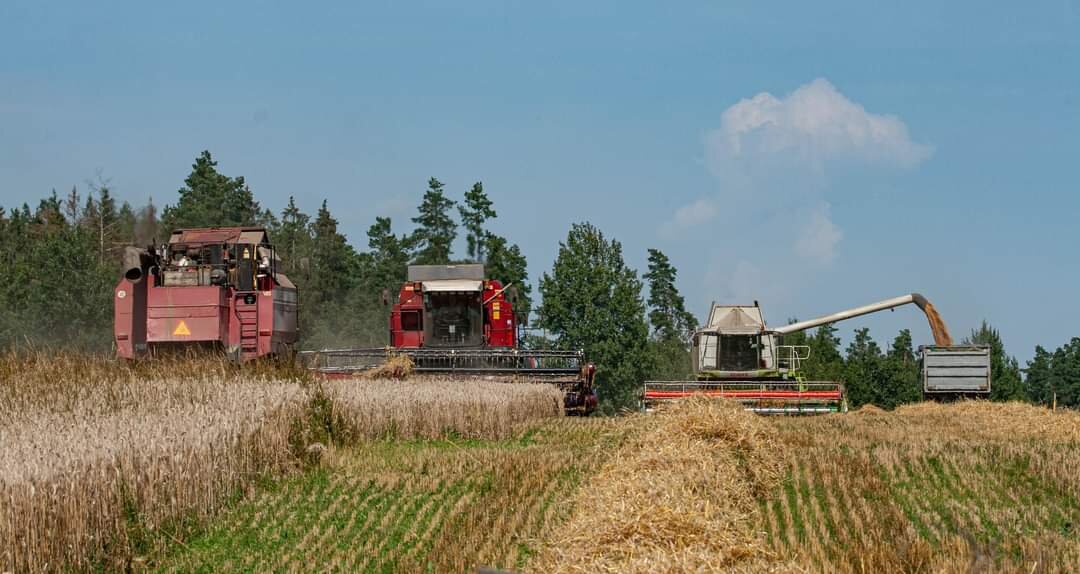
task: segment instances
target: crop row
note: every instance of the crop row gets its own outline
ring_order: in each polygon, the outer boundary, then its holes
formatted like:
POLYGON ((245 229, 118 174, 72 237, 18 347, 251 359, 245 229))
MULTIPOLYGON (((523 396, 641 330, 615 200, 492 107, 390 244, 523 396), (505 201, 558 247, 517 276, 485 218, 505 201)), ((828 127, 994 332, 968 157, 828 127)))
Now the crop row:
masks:
POLYGON ((985 404, 915 405, 891 413, 868 411, 845 416, 776 421, 786 444, 788 476, 769 499, 760 503, 761 527, 774 549, 818 571, 858 572, 867 571, 1015 570, 1067 573, 1080 563, 1080 503, 1077 496, 1080 478, 1073 467, 1080 458, 1080 413, 1055 413, 1034 406, 985 404))

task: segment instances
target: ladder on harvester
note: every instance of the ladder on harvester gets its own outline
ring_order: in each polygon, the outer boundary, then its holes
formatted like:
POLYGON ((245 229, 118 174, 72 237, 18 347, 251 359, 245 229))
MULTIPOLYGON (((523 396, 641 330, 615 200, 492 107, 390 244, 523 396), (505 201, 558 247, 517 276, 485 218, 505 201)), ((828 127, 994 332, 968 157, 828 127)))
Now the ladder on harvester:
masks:
POLYGON ((257 296, 250 293, 237 294, 235 301, 235 312, 238 319, 240 330, 240 359, 246 359, 257 356, 258 348, 258 313, 257 296))

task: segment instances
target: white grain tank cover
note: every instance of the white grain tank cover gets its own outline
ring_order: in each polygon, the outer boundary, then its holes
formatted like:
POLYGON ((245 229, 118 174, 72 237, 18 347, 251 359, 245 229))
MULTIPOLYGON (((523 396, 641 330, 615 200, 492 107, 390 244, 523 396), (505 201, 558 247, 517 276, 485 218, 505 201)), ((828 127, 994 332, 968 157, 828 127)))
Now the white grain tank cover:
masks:
POLYGON ((708 335, 708 333, 719 333, 725 335, 761 335, 761 358, 765 363, 764 368, 773 368, 773 348, 775 344, 772 336, 765 333, 765 321, 760 307, 756 305, 721 305, 714 302, 710 310, 708 325, 702 329, 699 336, 698 365, 706 365, 715 363, 719 351, 717 345, 719 341, 717 337, 708 335))
POLYGON ((448 280, 426 281, 422 282, 424 292, 480 292, 483 288, 483 282, 477 280, 455 279, 453 280, 448 280))
POLYGON ((722 305, 713 303, 710 312, 709 323, 704 330, 720 332, 726 334, 758 334, 765 330, 765 323, 759 306, 744 306, 722 305))

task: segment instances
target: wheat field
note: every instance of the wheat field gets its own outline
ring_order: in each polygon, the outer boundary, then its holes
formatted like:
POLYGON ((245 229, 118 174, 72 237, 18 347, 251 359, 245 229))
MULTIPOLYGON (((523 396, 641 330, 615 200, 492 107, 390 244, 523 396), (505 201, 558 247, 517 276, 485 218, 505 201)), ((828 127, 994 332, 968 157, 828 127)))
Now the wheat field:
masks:
POLYGON ((323 384, 298 371, 264 364, 240 368, 214 357, 154 361, 130 366, 101 357, 39 355, 0 355, 0 572, 68 571, 146 569, 165 551, 206 528, 221 510, 251 496, 264 485, 311 468, 327 450, 377 437, 443 436, 488 439, 509 437, 531 421, 563 414, 553 389, 539 385, 429 380, 407 381, 345 381, 323 384))
POLYGON ((348 437, 345 442, 361 439, 394 438, 436 438, 452 434, 459 437, 492 439, 505 438, 516 432, 520 426, 539 419, 563 416, 562 391, 551 385, 491 381, 480 378, 465 379, 433 376, 402 379, 333 380, 323 386, 332 405, 333 423, 339 434, 348 437))

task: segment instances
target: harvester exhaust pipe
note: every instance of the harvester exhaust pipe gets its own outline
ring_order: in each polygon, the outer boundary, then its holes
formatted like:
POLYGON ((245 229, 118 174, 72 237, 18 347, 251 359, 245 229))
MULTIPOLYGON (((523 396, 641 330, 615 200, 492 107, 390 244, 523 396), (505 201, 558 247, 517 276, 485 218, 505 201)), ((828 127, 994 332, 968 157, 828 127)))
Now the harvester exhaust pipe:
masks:
POLYGON ((934 307, 925 297, 917 292, 906 295, 839 312, 829 315, 776 328, 774 332, 784 334, 802 331, 811 328, 909 304, 916 304, 926 315, 935 340, 935 344, 941 346, 952 346, 952 341, 946 326, 934 307))
POLYGON ((123 259, 124 271, 124 277, 132 283, 139 283, 145 277, 146 271, 152 263, 150 255, 146 250, 131 246, 125 248, 123 259))

